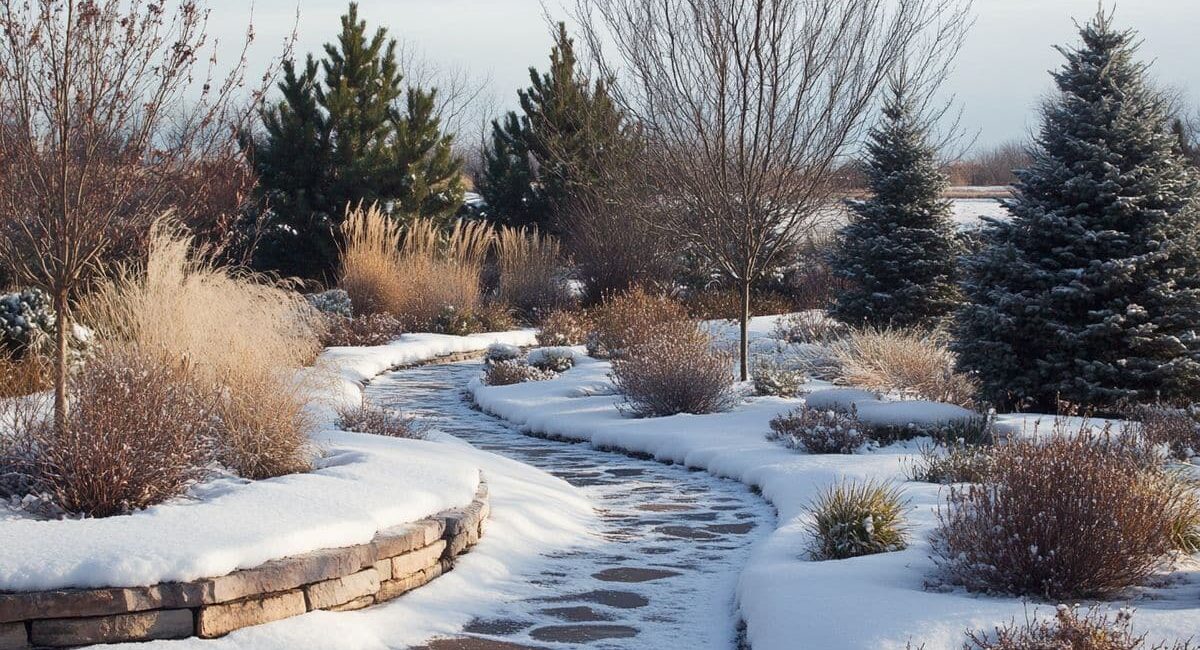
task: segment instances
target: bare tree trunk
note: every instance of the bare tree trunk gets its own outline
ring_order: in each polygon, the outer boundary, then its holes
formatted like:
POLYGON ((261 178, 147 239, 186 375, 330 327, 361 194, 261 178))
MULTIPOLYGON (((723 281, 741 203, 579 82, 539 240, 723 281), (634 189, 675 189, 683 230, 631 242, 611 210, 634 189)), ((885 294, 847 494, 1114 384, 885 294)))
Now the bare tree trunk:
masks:
POLYGON ((56 318, 55 383, 54 419, 56 430, 60 432, 65 431, 68 411, 67 395, 68 363, 68 329, 70 325, 68 310, 68 295, 66 290, 55 291, 54 298, 56 318))
POLYGON ((749 379, 748 365, 749 353, 748 328, 751 315, 751 282, 744 279, 741 283, 740 335, 740 345, 739 349, 740 361, 740 380, 744 382, 749 379))

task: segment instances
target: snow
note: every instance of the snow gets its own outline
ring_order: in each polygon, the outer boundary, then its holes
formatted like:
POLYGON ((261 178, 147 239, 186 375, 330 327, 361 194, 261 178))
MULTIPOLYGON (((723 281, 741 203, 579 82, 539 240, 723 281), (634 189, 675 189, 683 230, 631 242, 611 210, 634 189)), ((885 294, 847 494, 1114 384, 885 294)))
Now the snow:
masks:
MULTIPOLYGON (((729 413, 642 419, 623 418, 607 385, 610 364, 582 357, 574 368, 552 381, 488 387, 477 381, 469 386, 478 406, 531 431, 649 455, 659 460, 679 463, 754 486, 778 509, 778 528, 754 550, 739 582, 738 597, 750 644, 757 650, 781 648, 902 649, 909 643, 932 650, 962 648, 964 629, 986 629, 1034 614, 1053 615, 1053 604, 1027 603, 1017 599, 972 595, 960 590, 926 589, 934 570, 928 540, 945 487, 904 481, 902 469, 912 459, 917 443, 898 444, 853 455, 811 455, 794 452, 765 439, 771 417, 795 407, 799 401, 772 397, 753 398, 729 413), (823 488, 845 477, 900 482, 910 503, 911 545, 903 551, 846 560, 817 562, 807 559, 806 507, 823 488)), ((1139 608, 1133 624, 1152 639, 1182 639, 1194 634, 1200 611, 1200 567, 1193 563, 1175 571, 1168 586, 1142 590, 1134 605, 1139 608)), ((862 414, 898 422, 927 418, 942 419, 963 414, 956 406, 916 402, 885 403, 866 391, 831 389, 809 394, 809 403, 858 403, 862 414)), ((1027 430, 1039 418, 1044 431, 1050 416, 1000 415, 1002 425, 1027 430)), ((750 331, 759 337, 770 331, 773 318, 755 318, 750 331)), ((1098 424, 1077 419, 1066 422, 1067 428, 1098 424)), ((718 334, 730 335, 729 325, 713 324, 718 334)))
POLYGON ((413 363, 456 352, 482 350, 495 341, 525 345, 534 341, 531 330, 463 337, 411 333, 388 345, 371 348, 331 348, 305 374, 319 377, 323 398, 313 407, 318 423, 313 441, 322 452, 315 471, 254 482, 228 478, 203 483, 185 497, 125 516, 102 519, 37 520, 11 517, 0 524, 0 590, 22 591, 74 587, 128 587, 217 576, 275 559, 319 549, 366 543, 382 528, 411 521, 470 502, 478 483, 480 463, 472 449, 428 441, 395 439, 340 431, 335 428, 337 407, 360 403, 362 382, 394 366, 413 363))
POLYGON ((1003 206, 1000 200, 991 198, 960 198, 951 200, 953 219, 960 227, 979 227, 982 223, 982 217, 1004 220, 1010 218, 1010 214, 1003 206))

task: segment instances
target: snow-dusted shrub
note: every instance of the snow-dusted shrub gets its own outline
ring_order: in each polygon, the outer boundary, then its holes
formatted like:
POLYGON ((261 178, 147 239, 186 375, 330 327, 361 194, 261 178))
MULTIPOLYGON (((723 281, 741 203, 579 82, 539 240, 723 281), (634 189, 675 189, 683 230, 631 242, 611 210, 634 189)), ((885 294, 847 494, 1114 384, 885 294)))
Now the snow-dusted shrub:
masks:
POLYGON ((339 419, 338 426, 343 430, 390 437, 419 439, 424 438, 428 431, 427 427, 413 417, 395 413, 388 409, 363 403, 359 407, 339 410, 339 419))
POLYGON ((218 392, 209 384, 199 380, 185 362, 168 362, 160 356, 137 352, 108 350, 96 356, 73 377, 68 388, 71 406, 65 430, 58 430, 49 417, 27 423, 30 428, 18 434, 32 439, 34 490, 48 495, 65 512, 102 518, 148 507, 181 494, 188 485, 202 476, 217 437, 218 392))
POLYGON ((802 388, 809 380, 808 374, 803 370, 775 360, 769 357, 760 357, 755 364, 751 375, 756 395, 788 397, 794 397, 802 393, 802 388))
POLYGON ((919 447, 919 455, 904 469, 908 480, 931 483, 946 484, 969 482, 974 483, 983 481, 990 473, 993 462, 993 448, 986 446, 951 443, 944 445, 936 445, 926 444, 919 447))
POLYGON ((314 308, 323 313, 349 318, 353 318, 353 311, 352 302, 348 293, 343 289, 333 289, 316 293, 306 294, 305 298, 314 308))
POLYGON ((568 347, 544 347, 535 349, 529 353, 527 360, 530 365, 541 370, 559 373, 569 370, 575 363, 574 352, 568 347))
POLYGON ((1194 506, 1154 465, 1148 465, 1144 456, 1125 441, 1057 431, 1043 440, 1014 439, 996 447, 991 468, 980 485, 950 488, 946 506, 939 510, 939 525, 931 539, 939 571, 947 581, 975 591, 996 592, 1047 598, 1108 598, 1140 583, 1163 565, 1176 544, 1173 531, 1182 515, 1194 506))
POLYGON ((542 346, 561 346, 580 345, 585 343, 592 325, 586 313, 580 310, 557 310, 549 313, 540 322, 537 337, 538 344, 542 346))
POLYGON ((874 440, 883 444, 925 436, 932 438, 936 443, 949 446, 958 445, 980 446, 993 444, 997 435, 995 425, 994 413, 974 417, 958 418, 943 422, 929 423, 908 423, 901 425, 876 425, 868 427, 868 435, 874 440))
POLYGON ((971 378, 955 371, 956 357, 946 345, 944 333, 915 329, 883 329, 867 328, 853 332, 833 345, 832 352, 840 367, 840 383, 888 393, 893 392, 910 397, 955 404, 970 408, 974 402, 978 386, 971 378))
POLYGON ((897 487, 872 481, 861 482, 843 481, 824 490, 809 508, 813 516, 808 525, 813 537, 810 553, 815 560, 842 559, 899 550, 907 547, 906 501, 897 487))
POLYGON ((500 362, 517 360, 522 359, 525 355, 519 346, 499 342, 490 344, 486 350, 484 357, 484 362, 489 365, 500 362))
POLYGON ((1140 433, 1152 444, 1163 446, 1173 458, 1185 461, 1200 455, 1200 405, 1193 404, 1185 408, 1172 408, 1165 406, 1147 406, 1137 409, 1133 415, 1139 426, 1140 433))
POLYGON ((771 337, 791 343, 824 344, 829 343, 847 334, 850 329, 847 325, 828 316, 818 309, 787 314, 776 320, 771 337))
POLYGON ((815 454, 852 454, 867 442, 863 424, 859 421, 854 412, 845 412, 833 410, 801 407, 775 417, 770 422, 771 431, 768 435, 769 439, 780 441, 788 447, 797 448, 815 454))
POLYGON ((659 325, 687 320, 686 309, 677 301, 667 296, 651 293, 639 285, 625 292, 610 298, 593 313, 593 330, 587 337, 587 347, 589 355, 599 358, 621 358, 632 347, 647 340, 659 325))
POLYGON ((394 316, 384 313, 378 313, 349 318, 331 314, 325 318, 325 327, 321 334, 321 341, 324 346, 375 346, 387 344, 400 336, 403 332, 403 326, 394 316))
POLYGON ((1196 650, 1190 642, 1160 643, 1152 646, 1147 644, 1144 635, 1134 634, 1132 627, 1133 609, 1119 609, 1111 618, 1108 612, 1097 607, 1081 614, 1078 606, 1059 604, 1053 618, 1028 618, 1022 623, 1012 622, 989 633, 978 631, 968 631, 965 650, 1196 650))
POLYGON ((167 360, 190 363, 191 371, 202 381, 223 387, 223 398, 218 406, 221 425, 220 461, 248 478, 262 478, 308 468, 310 419, 304 415, 314 387, 295 382, 295 371, 313 362, 320 350, 321 315, 301 295, 278 286, 272 280, 213 265, 192 249, 192 240, 168 222, 159 222, 151 232, 145 261, 120 267, 81 302, 82 319, 94 327, 101 346, 122 345, 163 355, 167 360))
POLYGON ((557 375, 553 372, 539 369, 521 360, 511 359, 495 362, 486 366, 484 377, 484 382, 488 385, 498 386, 503 385, 508 385, 530 381, 542 381, 552 379, 557 375))
POLYGON ((741 399, 735 388, 731 367, 732 359, 730 353, 714 349, 712 336, 691 321, 677 321, 651 327, 648 339, 629 348, 628 354, 613 362, 610 376, 615 387, 626 398, 621 409, 636 417, 658 417, 682 413, 703 414, 731 410, 741 399))
POLYGON ((511 307, 506 303, 498 301, 488 301, 477 307, 471 312, 478 332, 498 332, 516 329, 519 325, 511 307))
POLYGON ((34 288, 12 293, 0 294, 0 351, 18 355, 42 340, 47 340, 52 336, 55 325, 55 317, 49 296, 39 289, 34 288))

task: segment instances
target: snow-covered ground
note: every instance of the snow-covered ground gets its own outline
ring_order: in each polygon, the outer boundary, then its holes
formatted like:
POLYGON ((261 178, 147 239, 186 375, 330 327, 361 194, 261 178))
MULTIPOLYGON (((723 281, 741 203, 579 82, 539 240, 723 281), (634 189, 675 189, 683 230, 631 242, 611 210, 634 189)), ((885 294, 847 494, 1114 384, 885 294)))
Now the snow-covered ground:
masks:
POLYGON ((361 382, 393 366, 426 360, 450 353, 485 349, 491 342, 533 343, 530 330, 465 337, 424 334, 409 334, 389 345, 370 348, 336 348, 328 350, 309 373, 317 375, 323 398, 314 405, 318 423, 313 441, 321 453, 314 471, 255 482, 225 477, 197 485, 188 496, 129 515, 102 519, 41 520, 12 516, 0 521, 0 590, 36 590, 69 587, 137 586, 218 576, 270 560, 322 548, 347 546, 367 542, 382 528, 415 520, 470 501, 479 480, 479 461, 469 448, 430 441, 404 440, 339 431, 335 426, 337 406, 358 404, 361 399, 361 382))
MULTIPOLYGON (((936 523, 936 510, 945 487, 905 481, 902 470, 916 449, 912 442, 852 455, 811 455, 788 450, 764 438, 771 417, 796 406, 797 400, 765 397, 753 398, 730 413, 631 420, 618 412, 608 379, 609 363, 583 358, 575 368, 550 381, 491 387, 475 381, 470 388, 479 406, 531 431, 649 454, 660 460, 681 463, 755 486, 779 509, 778 529, 756 548, 741 577, 738 593, 750 643, 757 650, 781 648, 905 648, 908 643, 932 650, 962 647, 965 628, 984 629, 1037 614, 1051 615, 1052 605, 970 594, 963 591, 925 588, 934 574, 927 537, 936 523), (901 482, 910 502, 911 546, 903 551, 838 561, 807 560, 806 507, 821 489, 846 477, 901 482)), ((1183 565, 1156 587, 1134 593, 1135 626, 1153 639, 1183 639, 1196 633, 1200 619, 1200 562, 1183 565)), ((750 329, 759 339, 771 330, 773 318, 758 318, 750 329)), ((1001 416, 1009 425, 1031 426, 1036 416, 1001 416)), ((728 336, 733 330, 717 324, 718 333, 728 336)))

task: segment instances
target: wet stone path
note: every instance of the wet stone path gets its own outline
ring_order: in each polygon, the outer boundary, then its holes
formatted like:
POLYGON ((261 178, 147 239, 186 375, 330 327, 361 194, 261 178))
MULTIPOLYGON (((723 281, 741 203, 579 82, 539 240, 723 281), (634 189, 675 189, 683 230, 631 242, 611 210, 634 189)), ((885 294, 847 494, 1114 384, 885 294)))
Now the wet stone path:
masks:
POLYGON ((481 448, 537 467, 582 488, 600 515, 602 543, 545 557, 540 572, 525 579, 541 593, 526 599, 503 604, 503 615, 472 621, 455 637, 430 641, 427 650, 518 650, 530 648, 731 648, 736 645, 734 591, 738 572, 746 560, 751 544, 772 529, 774 514, 769 505, 742 485, 684 468, 597 450, 588 445, 546 440, 524 435, 509 424, 472 408, 462 389, 482 368, 476 361, 404 369, 378 378, 365 391, 369 402, 421 416, 437 428, 481 448))

